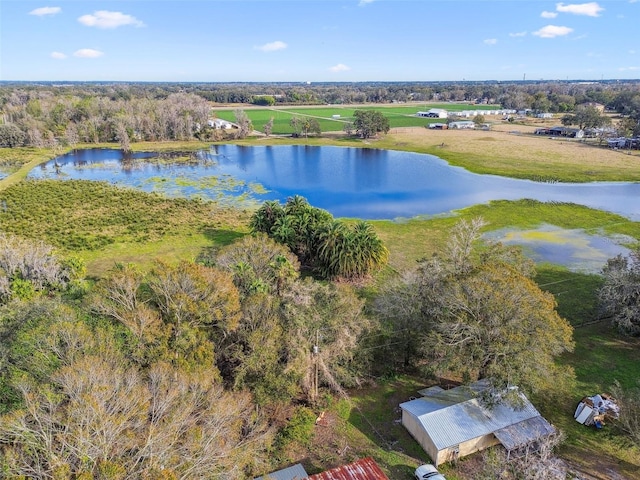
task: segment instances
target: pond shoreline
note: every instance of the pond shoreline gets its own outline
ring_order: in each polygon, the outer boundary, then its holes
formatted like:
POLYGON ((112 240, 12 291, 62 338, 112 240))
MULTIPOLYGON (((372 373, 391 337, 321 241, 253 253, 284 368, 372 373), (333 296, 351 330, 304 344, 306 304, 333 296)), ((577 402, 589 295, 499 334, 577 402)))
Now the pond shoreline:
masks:
POLYGON ((600 182, 580 183, 538 182, 499 176, 473 173, 433 155, 392 150, 335 146, 291 145, 258 145, 214 144, 209 149, 203 148, 191 155, 172 158, 164 153, 161 160, 154 158, 155 152, 135 151, 130 158, 117 149, 89 149, 75 150, 46 163, 29 174, 30 178, 66 179, 104 181, 149 192, 153 191, 171 197, 198 197, 250 209, 267 200, 285 201, 292 195, 302 195, 313 205, 327 210, 336 217, 370 220, 400 220, 410 218, 449 215, 458 210, 497 200, 531 199, 543 202, 573 203, 622 215, 632 220, 640 220, 640 207, 628 199, 640 197, 640 183, 622 182, 600 182))

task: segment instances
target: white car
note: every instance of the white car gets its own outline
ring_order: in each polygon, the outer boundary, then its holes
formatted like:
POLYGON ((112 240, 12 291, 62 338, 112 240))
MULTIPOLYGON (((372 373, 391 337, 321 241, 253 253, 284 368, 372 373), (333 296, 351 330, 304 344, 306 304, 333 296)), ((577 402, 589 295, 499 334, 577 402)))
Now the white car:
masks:
POLYGON ((415 471, 414 475, 416 480, 446 480, 444 476, 437 471, 436 467, 430 464, 426 464, 418 467, 415 471))

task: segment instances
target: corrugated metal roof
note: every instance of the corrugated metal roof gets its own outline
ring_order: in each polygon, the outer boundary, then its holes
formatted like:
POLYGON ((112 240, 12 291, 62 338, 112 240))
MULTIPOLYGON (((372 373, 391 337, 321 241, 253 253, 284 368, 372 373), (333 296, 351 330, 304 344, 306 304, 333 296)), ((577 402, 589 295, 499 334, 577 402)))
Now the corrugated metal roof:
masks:
POLYGON ((355 462, 319 473, 309 476, 309 480, 390 480, 380 468, 377 464, 374 459, 370 457, 366 457, 355 462))
POLYGON ((540 415, 529 401, 523 398, 523 408, 517 410, 506 404, 499 404, 490 408, 485 407, 475 398, 419 417, 420 421, 439 450, 491 433, 508 426, 540 415))
POLYGON ((526 445, 530 443, 555 433, 556 429, 541 416, 537 416, 523 421, 496 431, 494 434, 496 437, 507 450, 512 450, 526 445))
POLYGON ((308 475, 304 468, 301 464, 297 464, 292 466, 269 474, 264 476, 255 478, 254 480, 301 480, 306 479, 308 475))
POLYGON ((423 397, 400 404, 400 408, 409 412, 417 417, 448 407, 456 403, 438 398, 423 397))
POLYGON ((485 435, 532 418, 541 416, 524 395, 520 394, 522 401, 522 406, 516 409, 505 403, 496 405, 491 408, 484 407, 477 399, 471 397, 485 389, 488 383, 480 381, 468 386, 457 387, 451 390, 431 389, 425 391, 429 396, 403 403, 400 407, 415 416, 429 435, 438 450, 457 445, 471 439, 485 435))

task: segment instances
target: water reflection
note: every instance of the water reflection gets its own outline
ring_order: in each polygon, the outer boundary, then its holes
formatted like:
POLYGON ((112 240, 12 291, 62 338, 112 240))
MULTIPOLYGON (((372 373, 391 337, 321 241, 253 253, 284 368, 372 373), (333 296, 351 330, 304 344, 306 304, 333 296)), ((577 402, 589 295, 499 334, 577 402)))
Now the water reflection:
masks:
POLYGON ((31 172, 31 178, 72 178, 107 181, 152 191, 181 195, 197 195, 218 199, 221 194, 220 188, 211 188, 213 177, 224 178, 228 187, 223 193, 259 201, 272 200, 286 201, 289 196, 298 194, 308 198, 311 204, 329 210, 335 217, 355 217, 367 219, 387 219, 440 214, 493 200, 513 200, 528 198, 548 202, 570 202, 617 213, 640 221, 640 183, 626 183, 550 184, 471 173, 459 167, 452 167, 442 160, 430 155, 373 149, 303 146, 268 146, 250 147, 231 145, 217 145, 200 152, 189 163, 173 163, 150 153, 135 153, 130 160, 124 160, 120 151, 105 149, 83 150, 57 158, 59 174, 53 167, 54 160, 31 172), (267 193, 258 193, 250 188, 250 184, 261 184, 267 193))
POLYGON ((502 229, 488 233, 484 237, 507 244, 521 245, 525 253, 536 262, 545 262, 562 265, 573 271, 585 273, 599 273, 605 265, 608 259, 620 254, 626 257, 631 251, 622 244, 635 244, 635 239, 620 235, 614 237, 588 233, 580 229, 567 230, 551 225, 544 225, 534 230, 502 229))

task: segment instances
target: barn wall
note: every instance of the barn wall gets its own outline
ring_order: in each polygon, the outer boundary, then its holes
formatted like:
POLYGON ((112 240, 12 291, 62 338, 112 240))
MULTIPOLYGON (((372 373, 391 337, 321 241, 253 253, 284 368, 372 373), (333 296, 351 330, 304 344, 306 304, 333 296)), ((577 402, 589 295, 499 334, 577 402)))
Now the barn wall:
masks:
POLYGON ((461 458, 476 452, 483 450, 492 446, 500 444, 497 438, 492 433, 475 438, 462 443, 460 445, 447 448, 438 452, 438 457, 436 461, 436 466, 443 463, 453 461, 457 458, 461 458))
POLYGON ((438 452, 434 444, 417 417, 404 410, 402 412, 402 424, 422 447, 432 460, 435 462, 437 457, 438 452))

